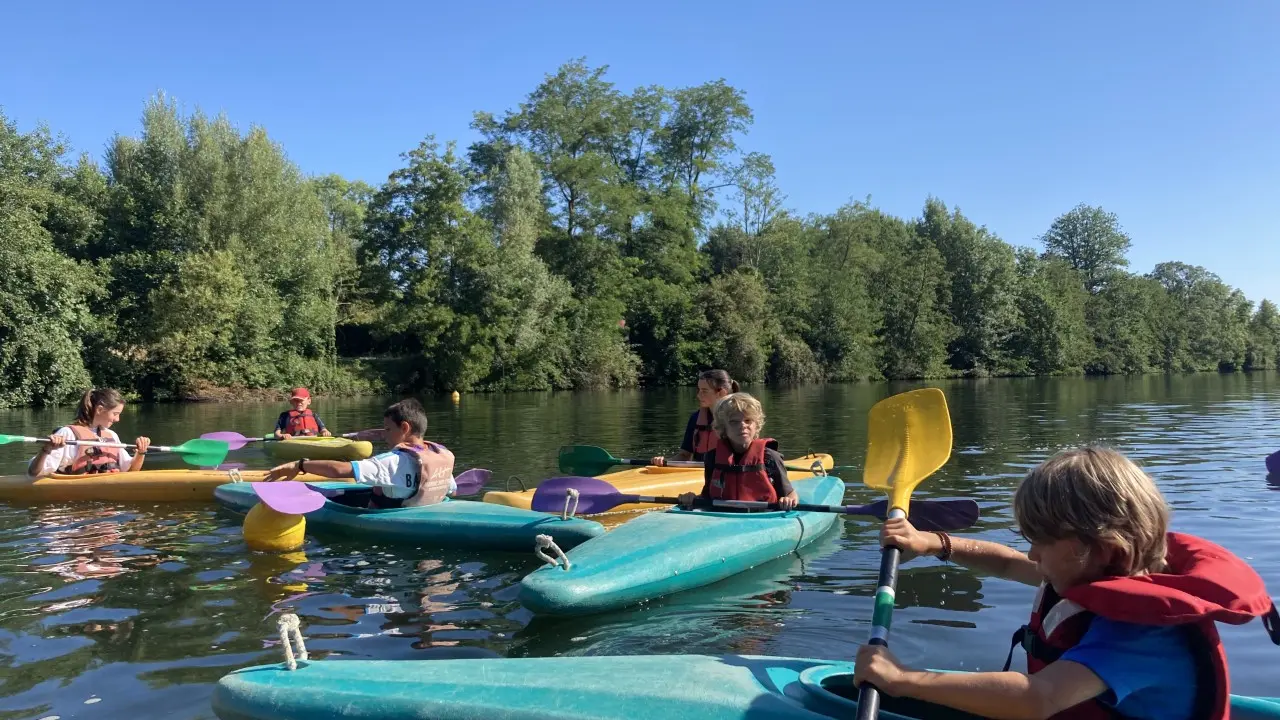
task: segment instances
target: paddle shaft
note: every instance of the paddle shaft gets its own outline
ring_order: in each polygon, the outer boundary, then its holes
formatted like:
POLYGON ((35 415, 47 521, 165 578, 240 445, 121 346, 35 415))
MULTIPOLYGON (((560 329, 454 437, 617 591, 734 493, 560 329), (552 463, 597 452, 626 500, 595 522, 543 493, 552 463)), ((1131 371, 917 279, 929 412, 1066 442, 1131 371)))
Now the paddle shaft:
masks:
MULTIPOLYGON (((663 465, 667 467, 684 468, 704 468, 706 464, 702 461, 665 460, 663 465)), ((651 465, 651 460, 631 459, 618 459, 616 464, 620 464, 642 466, 647 466, 651 465)), ((784 465, 785 470, 800 472, 814 472, 814 468, 810 467, 800 467, 784 465)))
MULTIPOLYGON (((887 647, 896 595, 897 572, 900 558, 900 549, 895 546, 887 546, 883 549, 872 618, 873 624, 869 641, 870 645, 887 647)), ((879 691, 869 683, 861 685, 858 706, 857 720, 873 720, 878 717, 880 702, 879 691)), ((906 514, 899 508, 891 508, 888 515, 890 519, 906 517, 906 514)))
MULTIPOLYGON (((66 440, 65 445, 76 445, 119 448, 136 448, 136 444, 113 443, 93 441, 71 440, 66 440)), ((48 442, 48 438, 42 438, 26 436, 22 436, 22 441, 30 443, 44 443, 48 442)), ((174 447, 170 446, 156 445, 151 445, 148 449, 163 452, 170 452, 174 451, 174 447)))

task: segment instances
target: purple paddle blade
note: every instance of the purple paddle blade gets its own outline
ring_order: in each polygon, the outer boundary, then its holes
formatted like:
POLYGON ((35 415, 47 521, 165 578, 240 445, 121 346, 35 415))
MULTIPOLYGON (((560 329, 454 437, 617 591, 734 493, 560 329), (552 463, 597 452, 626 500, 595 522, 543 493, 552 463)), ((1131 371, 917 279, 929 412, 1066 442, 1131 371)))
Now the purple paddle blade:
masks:
POLYGON ((1265 463, 1269 473, 1276 475, 1280 475, 1280 450, 1266 457, 1265 463))
POLYGON ((276 511, 286 514, 301 515, 322 507, 325 502, 325 497, 301 482, 284 481, 280 482, 256 482, 250 483, 255 492, 264 504, 276 511))
MULTIPOLYGON (((937 500, 921 499, 911 501, 908 520, 917 530, 951 532, 970 528, 979 518, 979 505, 971 499, 949 500, 937 500)), ((873 516, 881 520, 886 519, 888 502, 886 498, 858 508, 850 507, 850 514, 873 516)))
POLYGON ((531 509, 541 512, 563 512, 568 488, 576 489, 579 494, 576 514, 586 515, 606 512, 627 501, 628 496, 621 493, 612 485, 606 481, 591 477, 579 476, 566 476, 547 479, 538 486, 531 502, 531 509))
POLYGON ((457 487, 454 496, 467 496, 476 494, 481 491, 488 482, 491 476, 491 470, 479 468, 474 468, 463 472, 453 478, 457 487))
POLYGON ((223 441, 227 442, 229 450, 236 450, 242 448, 253 439, 247 438, 239 433, 226 431, 215 432, 207 433, 200 436, 201 439, 207 439, 223 441))

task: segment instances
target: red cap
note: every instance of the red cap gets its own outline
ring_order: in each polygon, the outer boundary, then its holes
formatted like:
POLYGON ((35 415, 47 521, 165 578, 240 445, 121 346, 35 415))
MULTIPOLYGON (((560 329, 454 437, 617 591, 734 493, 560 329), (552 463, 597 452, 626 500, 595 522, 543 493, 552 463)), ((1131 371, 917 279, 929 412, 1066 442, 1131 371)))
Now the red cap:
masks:
POLYGON ((311 397, 307 388, 303 387, 297 387, 292 390, 291 399, 308 399, 311 397))

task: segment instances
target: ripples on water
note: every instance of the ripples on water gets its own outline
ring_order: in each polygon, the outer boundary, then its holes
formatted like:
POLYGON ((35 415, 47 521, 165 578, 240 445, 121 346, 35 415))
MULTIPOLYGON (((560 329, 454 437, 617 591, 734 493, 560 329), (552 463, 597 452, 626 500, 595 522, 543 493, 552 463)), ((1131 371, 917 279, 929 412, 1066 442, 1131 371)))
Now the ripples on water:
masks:
MULTIPOLYGON (((808 548, 713 586, 650 602, 638 608, 579 619, 536 619, 515 600, 519 579, 538 565, 533 556, 355 542, 311 535, 303 551, 282 556, 246 552, 236 516, 208 505, 78 503, 43 507, 0 507, 0 720, 57 717, 208 718, 210 685, 231 669, 281 659, 274 621, 281 612, 298 612, 313 656, 393 659, 574 654, 747 653, 849 658, 867 635, 878 561, 875 524, 852 518, 808 548)), ((1157 479, 1175 509, 1175 528, 1202 534, 1247 557, 1280 595, 1280 540, 1267 530, 1280 519, 1280 481, 1267 482, 1261 458, 1280 447, 1280 385, 1274 376, 1000 381, 945 384, 955 427, 955 449, 949 465, 916 491, 920 497, 974 497, 984 510, 975 535, 1017 545, 1009 509, 1012 490, 1025 470, 1059 448, 1092 441, 1115 446, 1141 462, 1157 479)), ((554 446, 585 441, 638 457, 670 450, 693 404, 686 393, 610 393, 466 398, 462 408, 431 407, 436 437, 496 471, 540 478, 554 472, 554 446)), ((904 567, 900 577, 892 647, 909 664, 992 670, 1003 664, 1010 633, 1024 618, 1032 591, 926 559, 904 567)), ((899 387, 863 385, 764 391, 769 431, 789 454, 829 450, 840 464, 858 463, 864 450, 866 408, 899 387)), ((175 442, 208 430, 270 422, 276 407, 144 408, 127 416, 123 426, 163 423, 175 442)), ((1237 693, 1273 692, 1276 652, 1257 623, 1224 629, 1237 693)), ((330 425, 360 427, 378 418, 377 403, 359 401, 321 406, 330 425)), ((6 432, 42 432, 58 419, 31 412, 0 414, 6 432)), ((854 473, 848 477, 850 503, 871 500, 854 473)), ((6 448, 0 459, 11 473, 23 456, 6 448)), ((267 459, 251 455, 242 461, 261 466, 267 459)))

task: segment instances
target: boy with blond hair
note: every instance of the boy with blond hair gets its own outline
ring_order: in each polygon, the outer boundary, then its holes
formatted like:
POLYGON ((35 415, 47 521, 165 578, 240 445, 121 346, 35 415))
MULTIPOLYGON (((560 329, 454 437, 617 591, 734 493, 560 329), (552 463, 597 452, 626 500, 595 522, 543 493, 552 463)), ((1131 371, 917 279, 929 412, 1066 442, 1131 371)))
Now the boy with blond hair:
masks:
POLYGON ((1040 587, 1029 621, 1013 638, 1027 650, 1028 674, 1007 671, 976 673, 939 673, 906 669, 882 646, 863 645, 857 656, 855 683, 869 682, 886 695, 909 697, 992 718, 1129 718, 1171 720, 1229 717, 1229 689, 1226 657, 1214 623, 1242 624, 1261 615, 1273 641, 1280 645, 1280 619, 1260 577, 1242 560, 1216 544, 1194 536, 1168 532, 1169 508, 1153 481, 1128 458, 1110 449, 1090 447, 1062 452, 1031 470, 1016 491, 1013 509, 1020 533, 1032 546, 1027 554, 996 543, 917 531, 904 518, 886 521, 880 543, 900 548, 903 560, 928 553, 983 572, 1040 587))
MULTIPOLYGON (((712 451, 705 454, 704 486, 699 496, 711 499, 775 502, 783 509, 793 509, 799 502, 798 496, 788 479, 783 458, 777 451, 778 443, 771 438, 760 438, 759 434, 764 425, 765 417, 761 404, 751 395, 739 392, 726 395, 715 403, 712 410, 712 425, 718 440, 712 451)), ((679 499, 684 506, 689 507, 699 495, 684 492, 679 499)))

